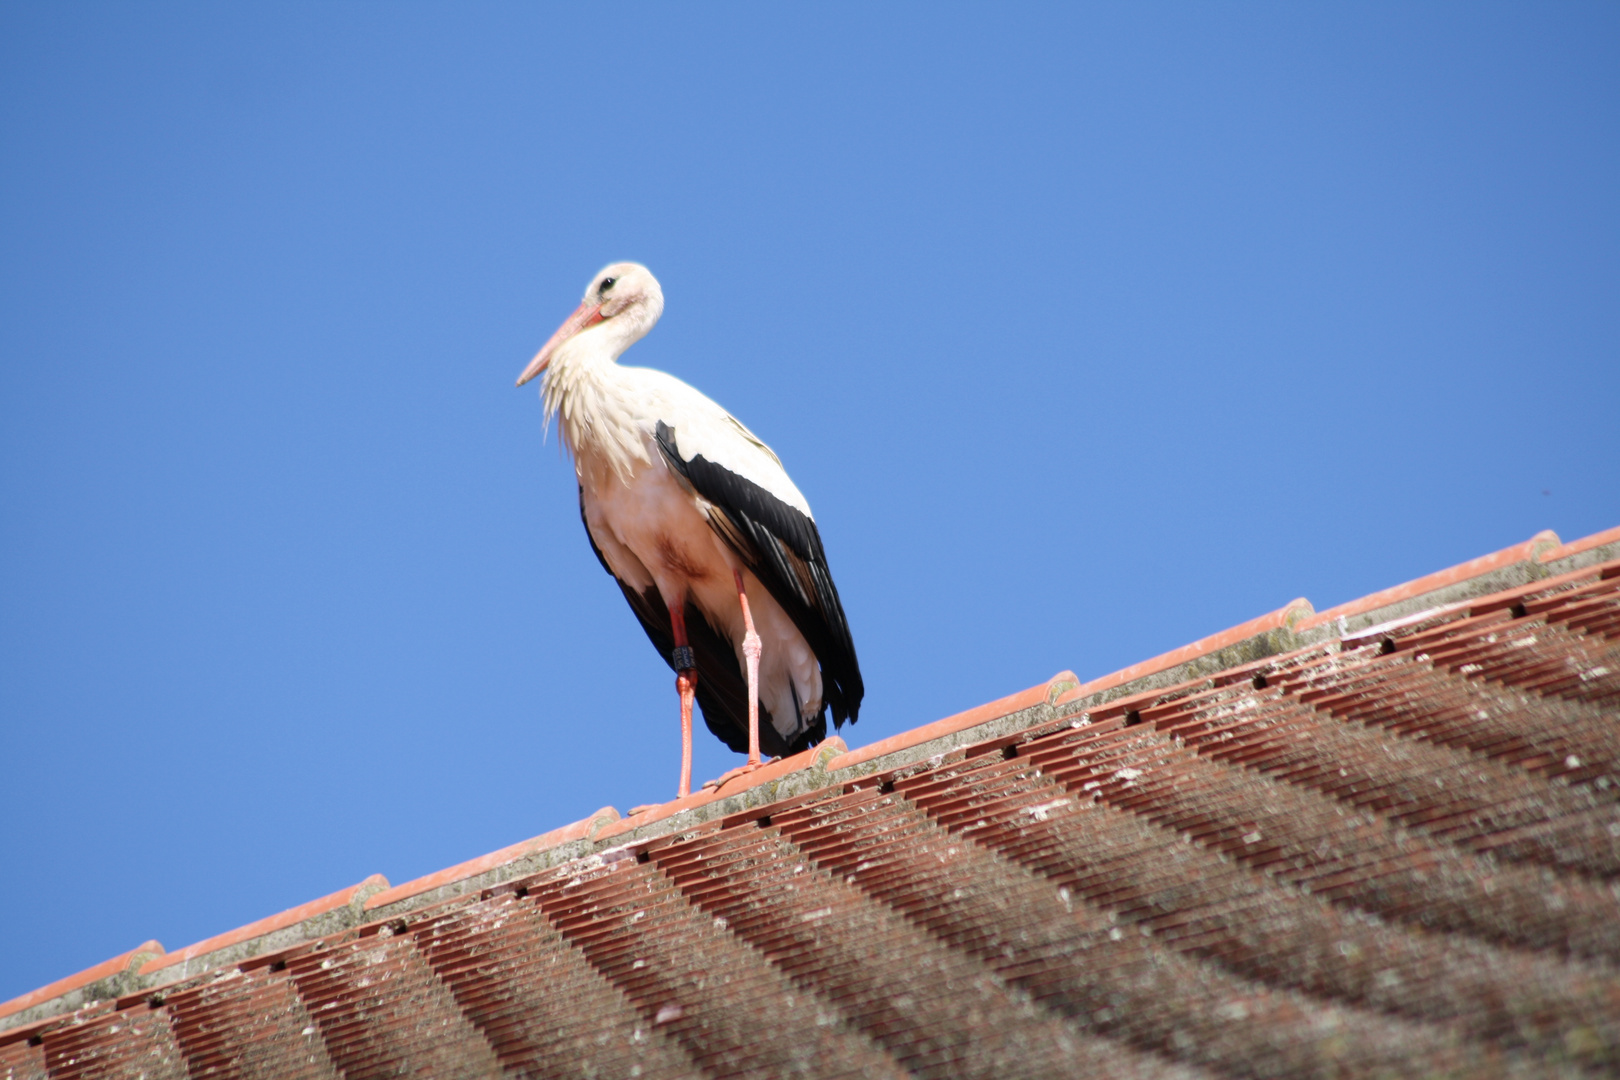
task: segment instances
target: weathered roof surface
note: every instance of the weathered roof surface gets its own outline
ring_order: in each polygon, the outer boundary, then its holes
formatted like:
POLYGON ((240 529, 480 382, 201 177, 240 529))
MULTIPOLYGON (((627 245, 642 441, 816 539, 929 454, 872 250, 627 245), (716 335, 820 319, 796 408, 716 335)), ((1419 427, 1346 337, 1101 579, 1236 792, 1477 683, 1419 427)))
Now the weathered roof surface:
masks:
POLYGON ((553 1076, 1538 1076, 1620 1071, 1620 528, 1566 546, 1552 534, 1318 615, 1303 599, 1242 626, 1090 683, 1067 672, 1021 693, 853 752, 836 739, 724 786, 626 817, 608 807, 577 823, 398 887, 379 877, 171 954, 155 942, 0 1006, 0 1077, 553 1076))

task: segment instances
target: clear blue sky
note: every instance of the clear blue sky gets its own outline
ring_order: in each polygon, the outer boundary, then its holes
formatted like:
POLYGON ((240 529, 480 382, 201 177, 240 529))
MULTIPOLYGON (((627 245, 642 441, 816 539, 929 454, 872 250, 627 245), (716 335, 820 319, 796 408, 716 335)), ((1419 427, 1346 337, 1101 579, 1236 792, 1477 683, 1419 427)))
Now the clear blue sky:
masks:
MULTIPOLYGON (((671 796, 679 757, 673 680, 585 543, 569 467, 516 375, 608 260, 642 260, 664 283, 667 316, 628 360, 669 370, 723 403, 775 447, 817 512, 867 678, 856 746, 1033 684, 1066 667, 1094 677, 1307 596, 1322 608, 1554 529, 1569 540, 1620 523, 1620 16, 1615 5, 1209 5, 1017 8, 604 5, 6 5, 0 9, 0 859, 0 1000, 157 937, 173 949, 382 872, 399 883, 587 815, 671 796)), ((696 773, 714 776, 737 760, 700 730, 696 773)))

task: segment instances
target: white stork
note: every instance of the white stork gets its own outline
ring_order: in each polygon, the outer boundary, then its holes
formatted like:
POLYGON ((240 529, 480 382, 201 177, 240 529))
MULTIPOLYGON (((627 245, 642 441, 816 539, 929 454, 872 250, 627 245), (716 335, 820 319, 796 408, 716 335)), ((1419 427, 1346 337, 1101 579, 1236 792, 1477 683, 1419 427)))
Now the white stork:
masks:
POLYGON ((856 720, 864 689, 849 629, 809 505, 768 446, 708 397, 667 373, 617 364, 618 357, 656 325, 665 304, 658 280, 638 263, 615 263, 594 275, 581 302, 517 379, 518 387, 545 371, 542 394, 547 420, 560 415, 560 429, 575 461, 582 520, 600 564, 615 578, 649 638, 677 674, 682 740, 679 796, 690 793, 692 712, 694 693, 710 730, 733 750, 748 752, 747 770, 760 764, 760 747, 777 756, 796 752, 825 738, 828 709, 836 727, 856 720))

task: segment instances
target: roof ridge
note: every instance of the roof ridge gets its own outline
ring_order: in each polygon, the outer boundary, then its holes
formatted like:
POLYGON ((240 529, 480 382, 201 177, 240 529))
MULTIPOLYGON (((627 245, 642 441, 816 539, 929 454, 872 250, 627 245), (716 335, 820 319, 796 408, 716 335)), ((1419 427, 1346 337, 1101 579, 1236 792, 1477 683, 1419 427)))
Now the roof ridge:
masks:
POLYGON ((1480 580, 1491 576, 1492 572, 1520 565, 1539 567, 1540 556, 1563 545, 1555 531, 1544 530, 1527 540, 1511 546, 1373 593, 1326 610, 1305 621, 1301 627, 1302 631, 1337 620, 1341 626, 1351 617, 1390 607, 1405 601, 1425 597, 1453 586, 1480 580))
POLYGON ((1269 613, 1142 662, 1086 682, 1067 670, 1024 690, 851 751, 837 736, 807 751, 731 777, 721 785, 625 816, 610 805, 579 821, 394 887, 380 873, 339 891, 169 953, 155 940, 0 1005, 0 1031, 9 1043, 19 1028, 105 1000, 181 980, 260 955, 538 873, 588 854, 635 845, 864 777, 974 747, 1106 706, 1110 710, 1201 683, 1220 673, 1244 669, 1342 639, 1366 640, 1370 630, 1398 626, 1484 596, 1526 595, 1595 573, 1602 578, 1620 572, 1620 526, 1565 544, 1549 530, 1518 544, 1318 613, 1301 597, 1269 613))
POLYGON ((147 961, 139 970, 140 976, 152 976, 164 971, 164 982, 186 978, 223 965, 237 963, 260 953, 343 929, 361 913, 368 898, 389 888, 387 878, 380 874, 373 874, 362 881, 335 892, 147 961))

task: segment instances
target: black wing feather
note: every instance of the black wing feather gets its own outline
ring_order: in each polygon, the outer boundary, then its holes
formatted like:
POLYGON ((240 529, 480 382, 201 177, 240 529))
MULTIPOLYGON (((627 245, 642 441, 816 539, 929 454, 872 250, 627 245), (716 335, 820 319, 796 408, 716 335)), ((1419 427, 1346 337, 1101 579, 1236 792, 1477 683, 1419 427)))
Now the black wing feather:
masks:
MULTIPOLYGON (((693 650, 698 672, 696 699, 709 730, 733 751, 747 754, 748 745, 746 677, 738 665, 733 648, 708 622, 701 612, 689 602, 686 607, 685 620, 689 645, 693 650)), ((673 669, 674 636, 667 605, 655 585, 639 593, 614 575, 586 522, 581 488, 581 518, 594 554, 606 572, 614 577, 638 621, 664 661, 673 669)), ((768 709, 760 705, 760 737, 762 753, 783 756, 798 752, 825 738, 825 721, 816 722, 789 745, 772 726, 768 709)))
MULTIPOLYGON (((725 520, 711 519, 711 525, 728 542, 787 613, 814 652, 821 666, 824 704, 831 711, 835 728, 857 720, 864 689, 853 642, 815 521, 756 484, 698 454, 688 462, 679 453, 674 429, 659 421, 654 434, 666 461, 696 492, 722 512, 725 520)), ((825 731, 824 717, 819 726, 825 731)))

